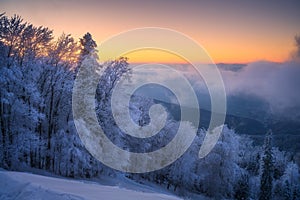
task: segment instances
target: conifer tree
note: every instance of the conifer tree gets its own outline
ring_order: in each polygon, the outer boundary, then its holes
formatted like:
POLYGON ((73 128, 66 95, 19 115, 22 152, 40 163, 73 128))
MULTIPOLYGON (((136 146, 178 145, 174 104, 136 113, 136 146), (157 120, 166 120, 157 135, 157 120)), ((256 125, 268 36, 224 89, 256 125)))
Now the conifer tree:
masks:
POLYGON ((260 190, 259 200, 268 200, 272 199, 272 192, 273 172, 273 164, 272 145, 272 130, 268 131, 268 132, 265 137, 264 146, 264 153, 262 159, 262 170, 260 190))

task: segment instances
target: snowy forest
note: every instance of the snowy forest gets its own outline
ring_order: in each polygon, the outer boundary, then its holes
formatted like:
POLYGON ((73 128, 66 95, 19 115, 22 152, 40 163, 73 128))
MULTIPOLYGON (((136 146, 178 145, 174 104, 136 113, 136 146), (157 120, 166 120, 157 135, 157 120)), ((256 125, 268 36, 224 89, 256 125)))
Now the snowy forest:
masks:
MULTIPOLYGON (((55 38, 52 30, 46 27, 37 27, 16 15, 11 17, 1 13, 0 21, 0 167, 8 170, 27 171, 34 169, 43 170, 60 176, 79 179, 100 178, 106 176, 115 178, 124 177, 143 184, 155 184, 181 197, 191 199, 197 199, 197 194, 213 199, 257 199, 261 200, 274 199, 293 200, 300 199, 300 171, 292 153, 280 149, 272 143, 273 134, 272 130, 265 133, 263 146, 257 144, 247 135, 234 130, 225 125, 222 134, 213 150, 204 158, 198 159, 198 152, 205 135, 205 127, 199 128, 192 144, 185 154, 172 164, 160 170, 142 174, 125 173, 109 168, 98 161, 86 150, 77 133, 72 116, 72 92, 74 80, 79 69, 86 59, 97 63, 104 71, 104 75, 100 78, 95 98, 98 121, 111 141, 120 147, 132 151, 145 152, 160 148, 165 143, 170 140, 176 132, 179 122, 172 117, 168 117, 167 122, 161 133, 151 141, 142 142, 128 137, 118 128, 111 113, 110 100, 113 89, 122 76, 130 76, 130 60, 124 57, 114 60, 99 63, 98 53, 101 58, 101 52, 97 52, 97 45, 90 33, 86 33, 79 39, 74 38, 68 33, 55 38)), ((153 99, 140 96, 133 96, 130 108, 133 120, 141 126, 150 122, 148 112, 151 105, 155 104, 153 99)))

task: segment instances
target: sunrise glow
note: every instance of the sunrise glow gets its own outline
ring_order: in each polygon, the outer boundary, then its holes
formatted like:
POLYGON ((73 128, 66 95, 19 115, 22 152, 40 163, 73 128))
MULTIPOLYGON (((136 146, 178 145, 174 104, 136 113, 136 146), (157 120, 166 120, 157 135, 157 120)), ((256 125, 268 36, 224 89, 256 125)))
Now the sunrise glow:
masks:
MULTIPOLYGON (((102 3, 95 1, 89 3, 79 2, 75 4, 71 4, 64 1, 31 1, 8 1, 1 2, 1 6, 0 13, 4 12, 8 15, 18 14, 35 25, 40 25, 47 26, 54 31, 55 37, 63 33, 70 33, 76 38, 82 37, 87 31, 91 33, 100 47, 102 42, 108 39, 115 34, 136 28, 149 27, 160 27, 172 29, 180 32, 190 37, 203 46, 214 61, 215 62, 233 63, 238 62, 250 62, 260 60, 266 60, 280 62, 287 60, 294 49, 294 44, 293 37, 300 31, 298 4, 294 4, 287 2, 282 2, 275 4, 264 2, 237 2, 233 1, 220 3, 213 2, 174 2, 170 1, 158 2, 151 2, 143 3, 138 1, 102 3), (14 5, 18 2, 18 6, 14 5)), ((163 53, 144 51, 128 55, 131 62, 182 62, 182 60, 173 55, 163 53)), ((103 58, 100 51, 99 56, 103 58)))

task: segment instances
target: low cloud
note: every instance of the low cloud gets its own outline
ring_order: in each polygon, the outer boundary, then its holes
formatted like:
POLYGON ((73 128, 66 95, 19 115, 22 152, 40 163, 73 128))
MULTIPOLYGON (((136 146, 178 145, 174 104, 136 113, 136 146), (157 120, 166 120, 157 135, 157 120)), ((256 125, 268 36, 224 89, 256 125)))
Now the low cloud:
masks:
MULTIPOLYGON (((238 97, 244 95, 257 97, 266 102, 271 109, 264 112, 268 112, 271 110, 272 114, 280 118, 282 117, 292 119, 300 119, 300 63, 294 60, 288 62, 280 63, 268 62, 264 61, 260 62, 255 62, 247 64, 225 64, 217 65, 222 75, 226 91, 227 97, 234 96, 238 97)), ((206 85, 203 80, 192 66, 188 65, 171 65, 175 68, 180 71, 181 74, 187 76, 196 91, 200 96, 205 108, 209 99, 203 99, 208 92, 206 85)), ((152 69, 153 73, 166 79, 177 79, 156 69, 152 69)), ((175 81, 179 84, 181 81, 175 81)))
POLYGON ((244 67, 238 71, 228 71, 221 70, 223 77, 227 94, 228 95, 237 95, 241 94, 254 95, 263 99, 268 102, 274 114, 284 115, 288 115, 293 118, 300 114, 300 62, 291 61, 291 62, 280 63, 264 62, 259 62, 251 63, 244 67))

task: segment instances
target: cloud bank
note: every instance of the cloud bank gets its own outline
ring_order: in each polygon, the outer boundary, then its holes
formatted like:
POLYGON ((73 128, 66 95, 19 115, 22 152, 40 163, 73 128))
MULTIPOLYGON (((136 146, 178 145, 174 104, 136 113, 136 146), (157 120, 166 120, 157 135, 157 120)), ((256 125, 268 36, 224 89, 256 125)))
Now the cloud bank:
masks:
POLYGON ((273 113, 274 114, 282 115, 292 117, 292 118, 299 117, 300 111, 300 62, 291 61, 291 62, 280 63, 264 62, 257 62, 251 63, 243 67, 242 69, 237 71, 233 70, 221 70, 225 85, 227 95, 237 95, 241 94, 254 95, 268 102, 273 113))

